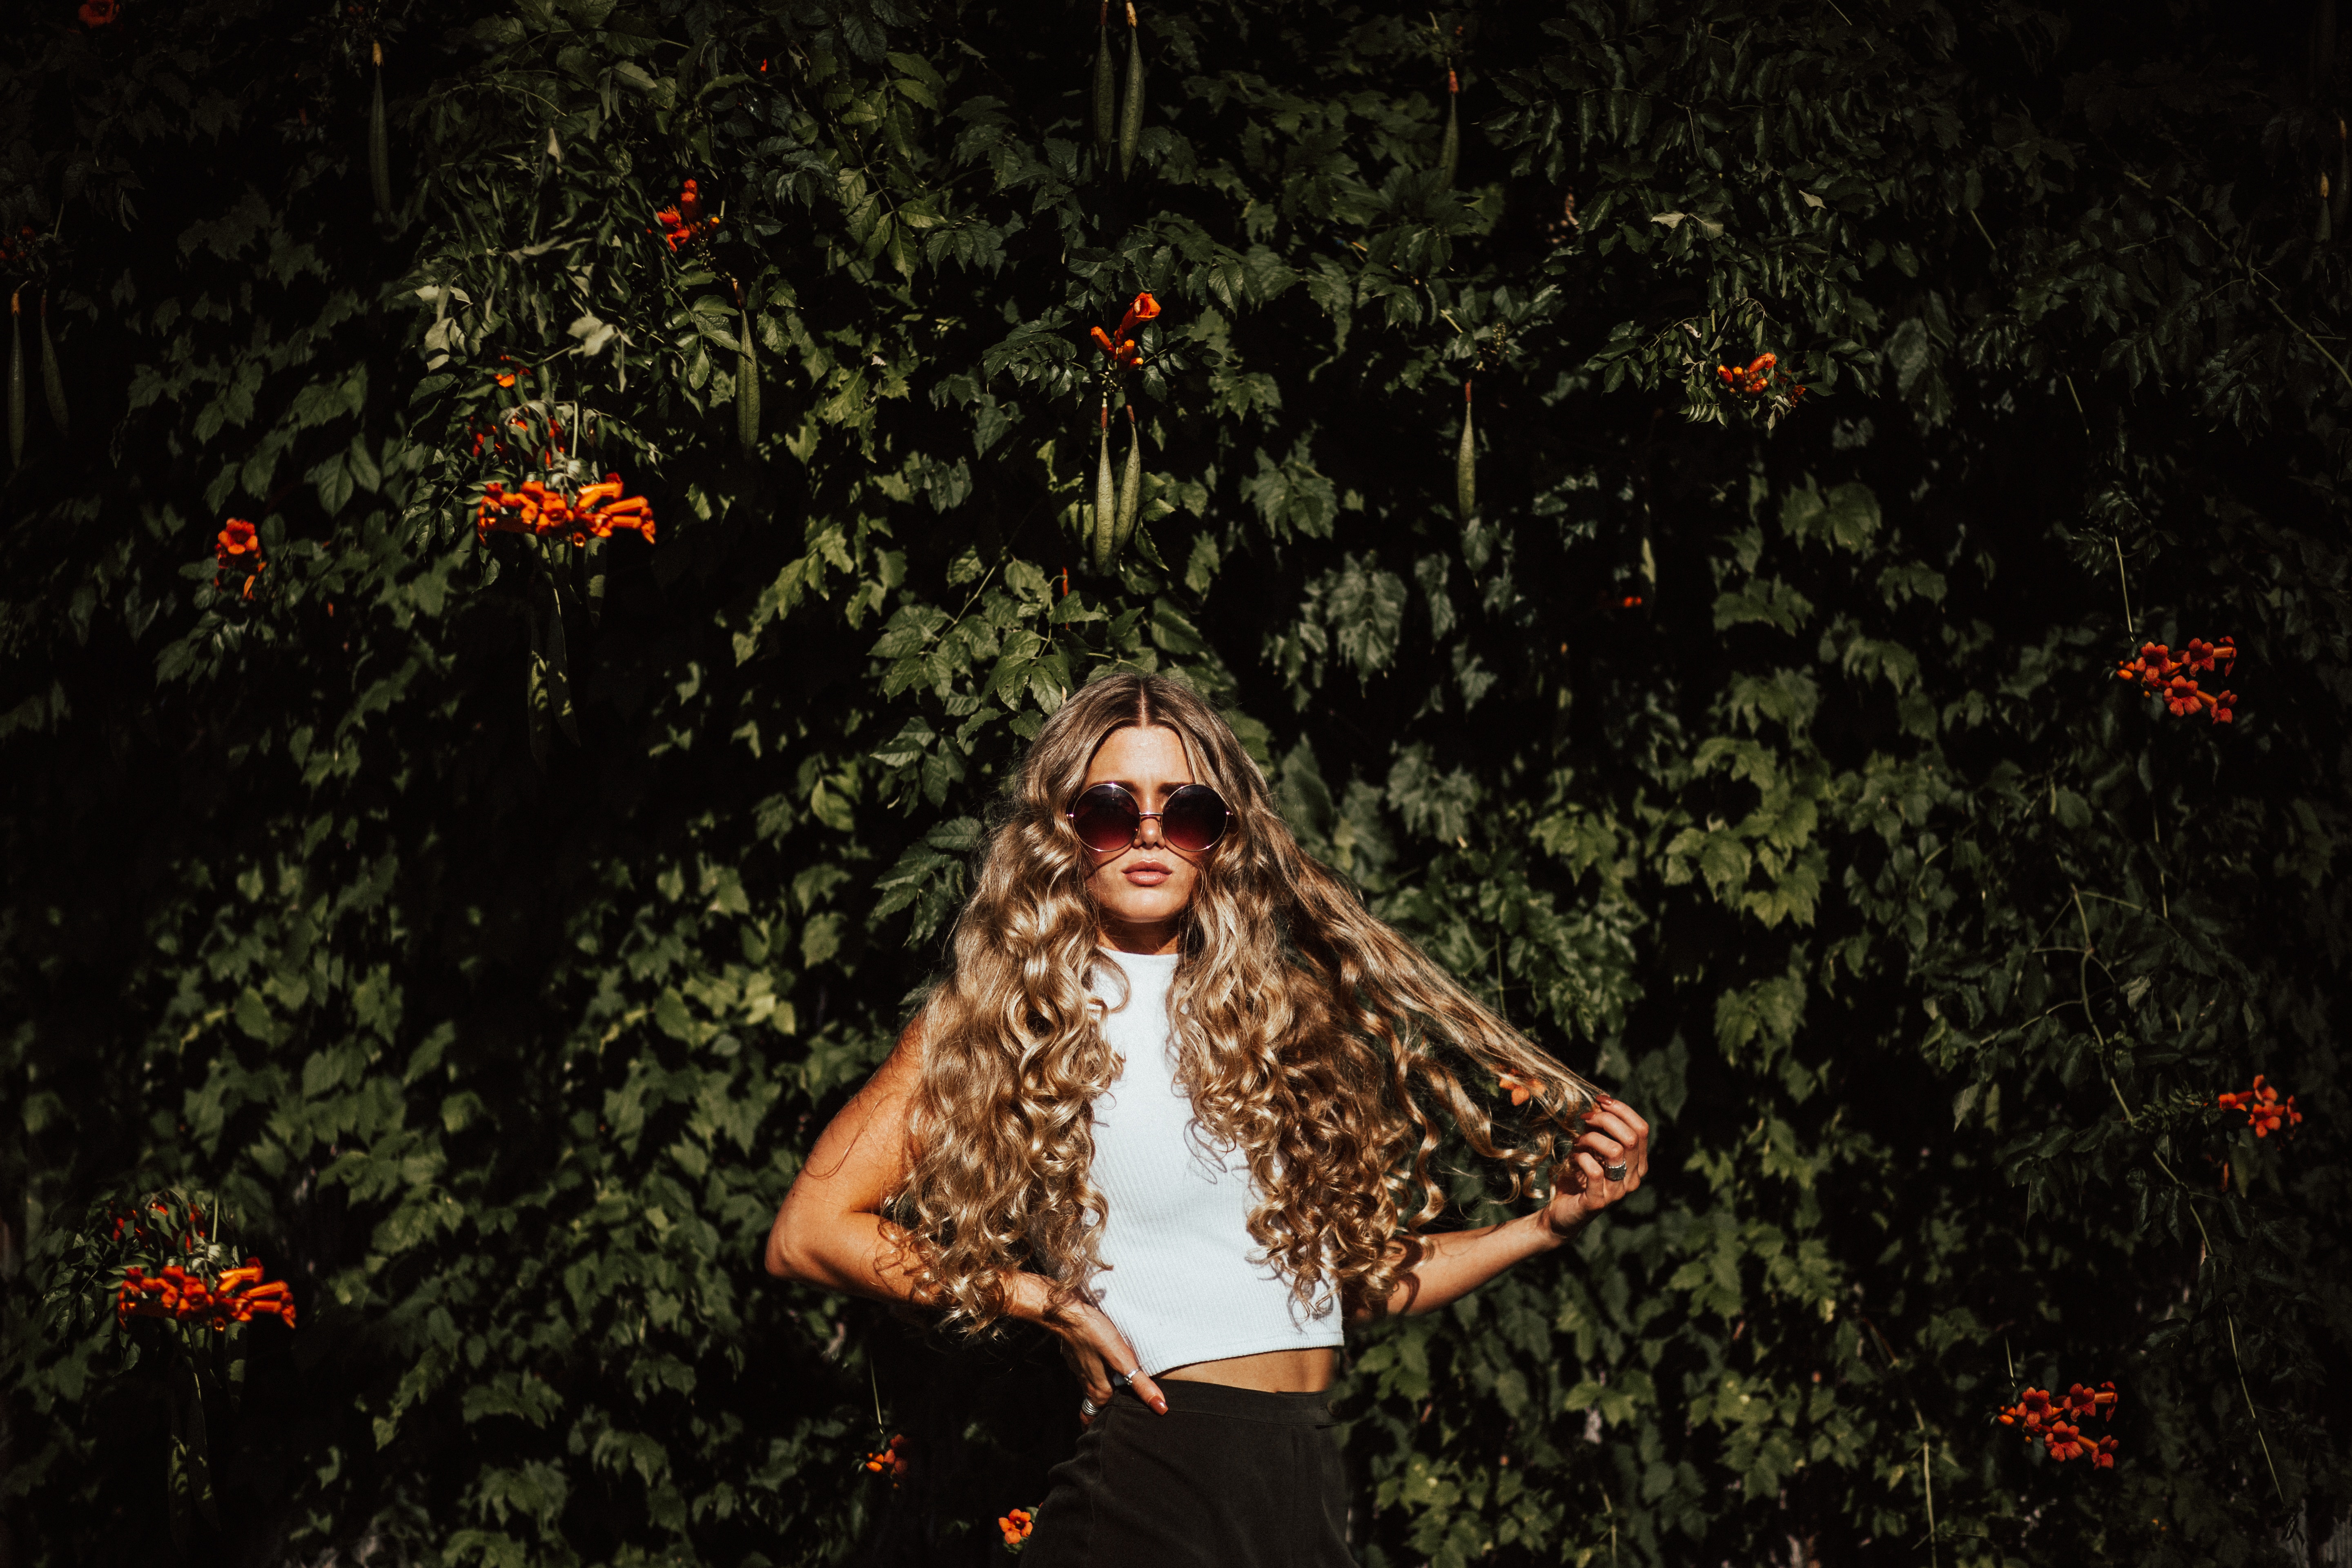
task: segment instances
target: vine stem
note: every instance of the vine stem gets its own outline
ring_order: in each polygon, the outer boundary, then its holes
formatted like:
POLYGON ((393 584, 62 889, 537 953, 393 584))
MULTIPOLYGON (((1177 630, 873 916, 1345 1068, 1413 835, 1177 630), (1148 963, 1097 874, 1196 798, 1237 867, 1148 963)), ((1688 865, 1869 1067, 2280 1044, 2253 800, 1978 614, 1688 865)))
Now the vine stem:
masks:
POLYGON ((2137 637, 2136 626, 2128 594, 2128 584, 2118 534, 2111 537, 2117 562, 2119 581, 2126 620, 2127 636, 2137 637))
MULTIPOLYGON (((2238 1345, 2233 1314, 2225 1300, 2221 1303, 2234 1366, 2243 1398, 2278 1499, 2284 1507, 2286 1501, 2264 1430, 2252 1397, 2238 1345)), ((2205 1259, 2215 1256, 2208 1229, 2195 1205, 2194 1196, 2157 1151, 2151 1148, 2151 1156, 2182 1195, 2190 1215, 2200 1232, 2202 1249, 2200 1271, 2205 1259)))
POLYGON ((1935 1568, 1937 1562, 1937 1529, 1933 1499, 1932 1478, 1932 1439, 1923 1440, 1923 1476, 1929 1528, 1930 1568, 1935 1568))
POLYGON ((2103 1070, 2128 1126, 2137 1128, 2137 1119, 2114 1076, 2109 1052, 2102 1032, 2097 1025, 2088 992, 2087 973, 2094 948, 2079 889, 2069 887, 2084 938, 2078 963, 2078 985, 2081 1005, 2100 1053, 2103 1070))
POLYGON ((1884 1334, 1866 1314, 1857 1313, 1858 1319, 1877 1341, 1902 1384, 1905 1399, 1913 1408, 1916 1428, 1922 1436, 1922 1477, 1929 1530, 1927 1538, 1930 1550, 1930 1568, 1935 1568, 1937 1562, 1936 1544, 1937 1530, 1934 1510, 1932 1479, 1932 1435, 1927 1426, 1923 1411, 1910 1393, 1907 1382, 1900 1373, 1901 1363, 1884 1334))
MULTIPOLYGON (((2265 300, 2284 322, 2328 362, 2348 386, 2352 388, 2352 373, 2288 311, 2280 300, 2277 287, 2248 260, 2242 257, 2238 262, 2249 284, 2260 284, 2265 300)), ((2163 194, 2161 199, 2182 213, 2200 227, 2225 254, 2234 251, 2196 212, 2176 197, 2163 194)), ((2136 173, 2126 171, 2127 177, 2152 194, 2158 194, 2151 182, 2136 173)))
POLYGON ((2274 1492, 2284 1507, 2285 1501, 2284 1493, 2258 1414, 2252 1402, 2239 1353, 2233 1315, 2225 1302, 2223 1308, 2233 1359, 2244 1400, 2264 1456, 2267 1468, 2273 1484, 2274 1492))
MULTIPOLYGON (((2221 1301, 2236 1375, 2276 1494, 2284 1507, 2285 1500, 2260 1416, 2253 1403, 2237 1342, 2233 1314, 2225 1300, 2221 1301)), ((2093 950, 2086 915, 2083 909, 2079 889, 2069 888, 2084 937, 2077 976, 2082 1005, 2105 1065, 2106 1048, 2091 1007, 2087 985, 2087 971, 2093 950)), ((2203 1260, 2214 1256, 2210 1234, 2195 1205, 2194 1196, 2153 1146, 2149 1153, 2166 1175, 2181 1193, 2202 1241, 2203 1260)), ((2105 1075, 2128 1126, 2137 1127, 2136 1117, 2109 1068, 2105 1075)), ((1933 1521, 1931 1512, 1931 1560, 1933 1521)))
MULTIPOLYGON (((2160 857, 2161 844, 2160 806, 2151 794, 2151 821, 2157 855, 2151 858, 2158 879, 2160 905, 2165 918, 2168 921, 2168 885, 2160 857)), ((2118 579, 2126 621, 2127 637, 2137 638, 2136 622, 2129 597, 2127 574, 2118 533, 2110 537, 2117 563, 2118 579)))

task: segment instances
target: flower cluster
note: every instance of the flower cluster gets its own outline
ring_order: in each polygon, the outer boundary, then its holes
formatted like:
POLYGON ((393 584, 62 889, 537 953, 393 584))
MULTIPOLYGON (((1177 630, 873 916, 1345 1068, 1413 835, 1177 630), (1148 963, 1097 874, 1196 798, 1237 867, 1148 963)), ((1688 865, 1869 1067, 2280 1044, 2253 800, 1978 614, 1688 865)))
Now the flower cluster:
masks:
POLYGON ((709 237, 719 226, 718 216, 704 215, 697 181, 690 178, 685 181, 677 205, 660 208, 656 215, 659 230, 672 253, 709 237))
POLYGON ((1139 293, 1125 313, 1116 331, 1108 332, 1098 326, 1089 329, 1092 339, 1118 369, 1134 369, 1141 363, 1141 352, 1132 334, 1161 314, 1161 308, 1152 294, 1146 291, 1139 293))
POLYGON ((2194 637, 2178 657, 2165 644, 2144 643, 2137 658, 2118 667, 2118 679, 2136 681, 2149 694, 2162 697, 2173 716, 2187 716, 2204 711, 2213 723, 2232 722, 2236 693, 2225 689, 2216 694, 2203 690, 2193 675, 2218 671, 2226 678, 2237 655, 2231 637, 2225 636, 2213 645, 2194 637))
POLYGON ((217 1209, 207 1223, 201 1201, 173 1191, 142 1202, 127 1211, 111 1214, 110 1241, 121 1268, 113 1300, 119 1323, 138 1316, 210 1324, 215 1331, 261 1316, 277 1316, 289 1328, 295 1324, 295 1309, 285 1281, 264 1281, 262 1261, 249 1258, 240 1266, 219 1234, 217 1209))
POLYGON ((2220 1094, 2216 1103, 2219 1109, 2245 1111, 2258 1138, 2267 1137, 2270 1132, 2299 1124, 2304 1117, 2295 1108, 2294 1096, 2290 1095, 2282 1100, 2275 1087, 2267 1085, 2263 1075, 2257 1075, 2248 1091, 2220 1094))
POLYGON ((1499 1090, 1507 1090, 1514 1105, 1523 1105, 1538 1092, 1537 1086, 1530 1080, 1510 1073, 1500 1073, 1496 1083, 1499 1090))
MULTIPOLYGON (((267 563, 262 559, 257 526, 246 520, 233 518, 226 521, 215 539, 215 561, 222 570, 242 566, 250 572, 243 585, 242 597, 250 600, 258 574, 266 569, 267 563)), ((214 585, 219 586, 222 573, 216 571, 214 585)))
POLYGON ((121 19, 121 0, 84 0, 79 8, 79 16, 85 26, 93 28, 113 25, 121 19))
POLYGON ((2116 1441, 2111 1436, 2095 1439, 2084 1436, 2081 1426, 2094 1416, 2109 1421, 2118 1398, 2110 1380, 2095 1391, 2076 1383, 2062 1396, 2043 1389, 2026 1387, 2016 1405, 2002 1409, 1997 1417, 2003 1426, 2022 1426, 2029 1440, 2040 1440, 2053 1458, 2063 1461, 2087 1458, 2095 1468, 2113 1468, 2116 1441))
POLYGON ((1791 404, 1803 396, 1807 389, 1777 371, 1777 354, 1768 352, 1759 354, 1746 366, 1718 365, 1717 372, 1717 379, 1727 388, 1736 393, 1751 395, 1763 395, 1784 384, 1786 400, 1791 404))
POLYGON ((869 1454, 862 1462, 861 1468, 869 1474, 887 1474, 895 1486, 910 1467, 907 1452, 907 1440, 903 1435, 893 1435, 882 1449, 869 1454))
POLYGON ((233 1322, 242 1324, 257 1316, 276 1316, 289 1329, 295 1326, 296 1309, 285 1280, 264 1281, 261 1260, 249 1258, 243 1266, 225 1270, 208 1280, 174 1262, 151 1277, 141 1265, 128 1266, 117 1299, 117 1321, 121 1324, 134 1315, 207 1323, 218 1332, 233 1322))
POLYGON ((1008 1552, 1018 1554, 1034 1531, 1034 1512, 1030 1510, 1016 1508, 996 1521, 1008 1552))
POLYGON ((30 224, 21 226, 20 234, 16 237, 0 236, 0 268, 24 260, 38 239, 37 232, 30 224))
POLYGON ((536 479, 528 480, 509 493, 499 480, 488 483, 478 510, 478 539, 486 539, 491 531, 526 533, 536 537, 568 532, 574 547, 584 546, 591 538, 606 539, 617 529, 635 529, 649 545, 655 539, 655 521, 645 497, 623 497, 623 480, 616 473, 568 495, 536 479))

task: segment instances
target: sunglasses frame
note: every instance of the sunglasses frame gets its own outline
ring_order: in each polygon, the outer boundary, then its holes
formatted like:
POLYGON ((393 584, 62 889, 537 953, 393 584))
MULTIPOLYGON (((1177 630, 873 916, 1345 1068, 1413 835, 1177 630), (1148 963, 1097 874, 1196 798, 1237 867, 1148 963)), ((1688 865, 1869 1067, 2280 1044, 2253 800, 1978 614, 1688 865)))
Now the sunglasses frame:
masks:
POLYGON ((1162 824, 1160 842, 1178 853, 1189 855, 1206 854, 1221 843, 1234 818, 1232 806, 1210 785, 1190 782, 1171 792, 1160 811, 1144 812, 1135 795, 1123 785, 1107 782, 1084 788, 1063 815, 1084 848, 1094 854, 1118 854, 1136 846, 1144 820, 1160 819, 1162 824), (1081 802, 1097 791, 1111 791, 1125 803, 1134 817, 1126 844, 1109 848, 1097 848, 1078 832, 1076 820, 1081 802), (1215 803, 1224 816, 1214 835, 1199 848, 1185 848, 1167 837, 1165 819, 1169 809, 1188 791, 1200 791, 1215 803))

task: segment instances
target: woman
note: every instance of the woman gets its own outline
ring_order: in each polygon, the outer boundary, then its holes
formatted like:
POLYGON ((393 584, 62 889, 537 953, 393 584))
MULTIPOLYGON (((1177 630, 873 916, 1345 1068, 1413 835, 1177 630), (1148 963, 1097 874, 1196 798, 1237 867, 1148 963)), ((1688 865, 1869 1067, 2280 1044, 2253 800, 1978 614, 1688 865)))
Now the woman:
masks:
POLYGON ((1056 1335, 1084 1392, 1077 1454, 1057 1468, 1028 1548, 1041 1564, 1346 1565, 1344 1488, 1325 1399, 1344 1321, 1441 1308, 1524 1258, 1554 1249, 1591 1215, 1638 1188, 1647 1163, 1647 1124, 1528 1044, 1360 904, 1340 879, 1302 853, 1232 730, 1202 700, 1165 678, 1119 674, 1092 682, 1048 719, 1024 762, 953 935, 953 963, 880 1069, 821 1136, 771 1228, 766 1267, 779 1276, 932 1309, 970 1332, 1021 1319, 1056 1335), (1543 1206, 1505 1225, 1424 1235, 1447 1205, 1428 1167, 1444 1120, 1543 1206), (1520 1125, 1505 1127, 1472 1095, 1496 1079, 1529 1102, 1520 1125))

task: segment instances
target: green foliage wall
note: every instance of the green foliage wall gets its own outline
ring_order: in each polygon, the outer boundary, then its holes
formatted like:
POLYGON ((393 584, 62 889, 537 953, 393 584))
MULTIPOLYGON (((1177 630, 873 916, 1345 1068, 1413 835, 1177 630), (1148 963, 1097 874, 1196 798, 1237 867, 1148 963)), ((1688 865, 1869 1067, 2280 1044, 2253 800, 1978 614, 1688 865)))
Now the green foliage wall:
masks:
POLYGON ((5 486, 5 1509, 11 1562, 109 1563, 169 1549, 166 1399, 68 1271, 90 1203, 172 1183, 212 1191, 301 1306, 298 1331, 257 1326, 244 1403, 211 1426, 216 1510, 185 1551, 221 1563, 978 1562, 1074 1435, 1067 1377, 1029 1341, 974 1351, 760 1274, 758 1242, 814 1130, 880 1057, 934 966, 994 782, 1063 693, 1115 664, 1178 670, 1232 709, 1309 846, 1536 1037, 1642 1105, 1660 1128, 1653 1183, 1568 1251, 1443 1312, 1359 1334, 1341 1388, 1364 1563, 2257 1563, 2352 1507, 2342 1391, 2352 1345, 2339 1000, 2352 941, 2336 857, 2348 826, 2345 64, 2333 12, 1854 2, 1143 7, 1140 120, 1097 127, 1096 56, 1129 82, 1126 21, 1082 7, 635 0, 124 3, 110 23, 48 0, 0 49, 0 215, 20 310, 23 452, 5 486), (481 487, 560 443, 652 502, 656 542, 475 534, 481 487), (1106 328, 1146 288, 1166 307, 1118 388, 1146 457, 1136 540, 1107 570, 1089 563, 1106 328), (1992 1418, 2021 1384, 2116 1381, 2116 1467, 2051 1463, 1992 1418), (2178 717, 2114 674, 2142 643, 2231 636, 2234 721, 2178 717), (2212 1100, 2262 1074, 2299 1098, 2303 1125, 2263 1141, 2212 1100), (896 1489, 860 1469, 879 1411, 913 1457, 896 1489), (673 248, 656 221, 693 178, 716 228, 673 248), (212 559, 228 518, 255 521, 264 569, 212 559), (1716 371, 1770 351, 1780 392, 1738 394, 1716 371))

